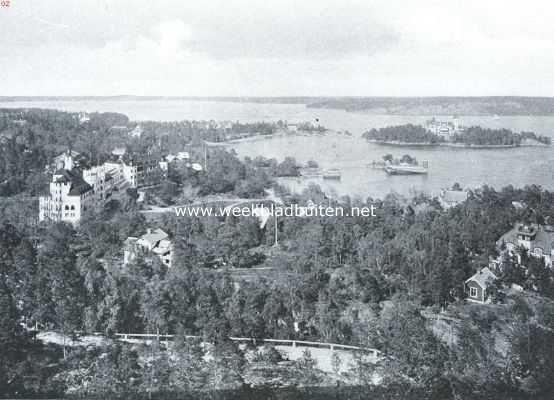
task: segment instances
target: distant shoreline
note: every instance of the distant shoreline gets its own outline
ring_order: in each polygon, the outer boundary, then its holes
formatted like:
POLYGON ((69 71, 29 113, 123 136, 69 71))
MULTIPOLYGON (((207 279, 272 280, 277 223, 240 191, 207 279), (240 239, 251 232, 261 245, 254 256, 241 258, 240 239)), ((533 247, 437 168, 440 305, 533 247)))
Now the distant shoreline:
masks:
POLYGON ((425 143, 413 142, 387 141, 383 141, 374 139, 365 139, 370 143, 381 145, 387 145, 401 147, 416 147, 414 146, 423 147, 440 147, 438 146, 447 147, 462 148, 485 149, 504 149, 526 147, 548 147, 549 145, 538 142, 530 143, 523 143, 516 145, 481 145, 458 143, 450 143, 446 142, 438 143, 423 142, 425 143))
POLYGON ((378 115, 421 116, 451 115, 476 116, 492 116, 497 115, 501 117, 533 116, 540 117, 554 116, 554 97, 528 96, 427 96, 405 97, 369 96, 147 96, 125 95, 91 96, 84 95, 66 96, 57 96, 0 96, 0 103, 70 101, 197 101, 266 104, 279 104, 302 105, 310 109, 332 109, 355 113, 378 115))
POLYGON ((328 130, 327 131, 321 132, 297 131, 298 132, 285 131, 281 131, 270 134, 265 135, 261 134, 256 134, 248 137, 225 140, 220 142, 211 142, 205 141, 206 144, 212 146, 221 146, 235 144, 239 143, 260 141, 268 139, 288 137, 309 136, 322 136, 333 131, 328 130))

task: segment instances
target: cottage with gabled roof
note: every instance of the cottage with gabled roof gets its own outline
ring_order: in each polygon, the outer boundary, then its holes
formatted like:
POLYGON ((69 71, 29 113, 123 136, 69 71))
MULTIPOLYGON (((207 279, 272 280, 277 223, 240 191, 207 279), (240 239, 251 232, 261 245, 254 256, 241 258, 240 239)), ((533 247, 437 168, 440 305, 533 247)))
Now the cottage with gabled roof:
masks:
POLYGON ((467 300, 474 302, 481 303, 485 303, 489 301, 490 289, 494 281, 498 279, 494 273, 486 266, 471 277, 465 281, 465 291, 467 295, 467 300))

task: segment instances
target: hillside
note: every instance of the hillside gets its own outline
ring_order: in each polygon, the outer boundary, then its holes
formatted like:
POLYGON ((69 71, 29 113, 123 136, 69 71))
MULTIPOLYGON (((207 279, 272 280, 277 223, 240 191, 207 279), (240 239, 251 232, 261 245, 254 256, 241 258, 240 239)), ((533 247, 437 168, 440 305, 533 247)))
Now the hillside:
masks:
POLYGON ((540 97, 503 97, 361 97, 335 98, 314 102, 307 106, 311 108, 321 108, 342 109, 348 111, 360 111, 378 114, 413 115, 498 115, 506 116, 513 115, 554 115, 554 98, 540 97))

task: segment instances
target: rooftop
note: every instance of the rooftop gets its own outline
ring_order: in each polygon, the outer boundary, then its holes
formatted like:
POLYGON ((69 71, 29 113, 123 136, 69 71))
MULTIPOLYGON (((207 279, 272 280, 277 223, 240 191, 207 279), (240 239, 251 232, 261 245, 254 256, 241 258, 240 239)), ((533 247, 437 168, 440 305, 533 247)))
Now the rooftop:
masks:
POLYGON ((68 194, 74 196, 80 195, 92 190, 92 187, 85 181, 83 179, 79 173, 74 170, 70 170, 60 169, 54 173, 54 176, 58 176, 55 180, 56 183, 70 183, 71 186, 68 194))
POLYGON ((449 190, 443 190, 440 196, 443 201, 451 203, 460 203, 466 201, 469 195, 467 191, 449 190))
POLYGON ((503 235, 501 237, 497 242, 497 246, 499 246, 503 243, 511 243, 517 246, 518 240, 517 235, 523 233, 527 235, 534 235, 534 239, 532 242, 531 251, 535 248, 540 248, 545 254, 550 254, 554 248, 554 228, 550 226, 532 225, 527 225, 520 223, 518 223, 509 231, 503 235))
POLYGON ((152 247, 156 246, 157 243, 163 240, 168 238, 168 234, 163 231, 163 230, 158 228, 158 229, 148 232, 139 238, 149 243, 152 247))
POLYGON ((485 267, 468 279, 467 278, 466 283, 470 281, 474 281, 478 283, 482 288, 486 288, 492 282, 497 279, 496 275, 487 267, 485 267))

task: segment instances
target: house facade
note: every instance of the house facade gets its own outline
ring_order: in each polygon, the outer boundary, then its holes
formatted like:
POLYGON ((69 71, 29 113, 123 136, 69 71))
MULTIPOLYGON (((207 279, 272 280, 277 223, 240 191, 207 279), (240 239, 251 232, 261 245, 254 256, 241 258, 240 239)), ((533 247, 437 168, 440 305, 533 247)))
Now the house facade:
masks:
POLYGON ((465 281, 464 287, 466 295, 467 300, 470 301, 480 303, 485 303, 490 302, 490 289, 492 285, 497 278, 495 274, 486 266, 471 277, 465 281))

